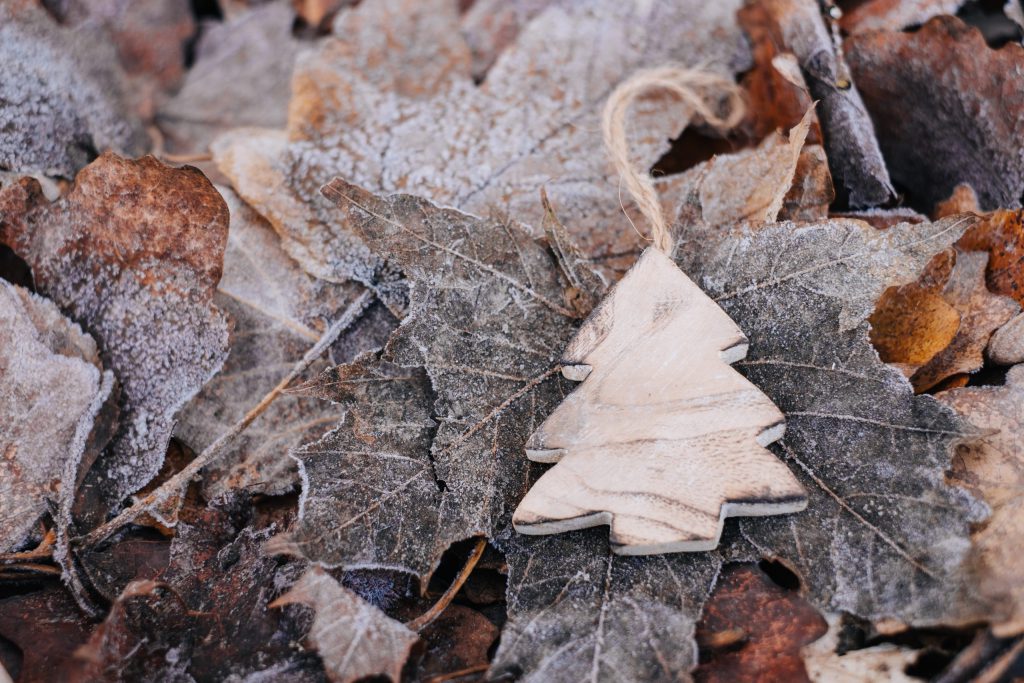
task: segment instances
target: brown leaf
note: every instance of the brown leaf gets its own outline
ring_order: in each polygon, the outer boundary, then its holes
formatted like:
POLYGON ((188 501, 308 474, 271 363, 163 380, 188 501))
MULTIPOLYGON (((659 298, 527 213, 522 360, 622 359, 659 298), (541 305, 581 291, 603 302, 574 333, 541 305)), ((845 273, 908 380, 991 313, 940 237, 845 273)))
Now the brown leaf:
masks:
POLYGON ((823 617, 805 600, 795 592, 781 588, 756 566, 744 565, 731 565, 724 568, 705 606, 702 618, 697 627, 696 638, 702 650, 701 663, 693 676, 697 682, 771 680, 799 682, 809 680, 799 650, 826 633, 827 625, 823 617))
POLYGON ((849 35, 879 30, 899 31, 913 26, 922 24, 933 17, 945 14, 955 14, 966 0, 869 0, 859 4, 841 17, 840 26, 849 35))
POLYGON ((949 345, 914 372, 910 379, 916 391, 923 392, 929 390, 948 377, 962 373, 971 373, 981 368, 984 362, 983 353, 994 331, 1000 327, 1020 311, 1020 306, 1011 299, 991 293, 985 286, 984 270, 988 257, 986 253, 957 251, 954 266, 941 294, 944 300, 958 311, 960 319, 959 330, 949 345))
POLYGON ((766 16, 761 17, 762 30, 772 36, 779 52, 791 52, 797 59, 812 97, 819 101, 818 112, 830 167, 840 199, 854 208, 876 206, 888 202, 895 194, 875 136, 874 129, 862 102, 857 86, 851 80, 831 22, 823 17, 821 5, 814 0, 766 0, 760 4, 766 16))
POLYGON ((490 661, 489 650, 499 637, 499 629, 480 612, 460 605, 451 605, 420 634, 427 646, 423 660, 417 665, 417 676, 423 679, 473 668, 486 668, 490 661))
POLYGON ((76 649, 87 641, 93 626, 81 611, 65 588, 59 584, 51 584, 45 588, 25 594, 8 597, 0 601, 0 636, 16 644, 23 657, 18 683, 49 683, 64 679, 76 649))
POLYGON ((110 149, 131 155, 143 154, 149 143, 139 118, 132 112, 128 99, 129 86, 106 34, 90 26, 73 29, 60 27, 35 1, 20 0, 0 3, 0 128, 4 133, 0 140, 0 169, 21 173, 38 172, 70 178, 99 151, 110 149))
POLYGON ((288 585, 294 581, 301 567, 281 564, 261 553, 261 546, 275 529, 256 530, 246 526, 252 513, 244 499, 236 499, 218 508, 207 508, 191 519, 181 521, 170 548, 170 566, 156 578, 135 580, 126 586, 86 645, 76 655, 77 665, 66 679, 72 683, 149 680, 241 680, 250 675, 295 683, 322 680, 323 670, 315 655, 304 652, 298 643, 306 632, 308 621, 294 610, 273 610, 268 604, 288 585))
POLYGON ((54 303, 0 279, 0 455, 0 553, 15 550, 21 546, 48 508, 48 500, 55 501, 60 493, 68 506, 78 484, 81 464, 97 414, 111 394, 113 374, 103 370, 94 339, 63 316, 54 303))
POLYGON ((313 608, 315 614, 309 638, 323 659, 327 675, 333 683, 349 683, 368 676, 383 675, 397 683, 401 678, 401 670, 418 636, 402 624, 392 619, 337 582, 322 569, 314 568, 307 571, 290 590, 272 603, 272 608, 292 604, 302 604, 313 608))
POLYGON ((979 31, 954 17, 935 17, 916 32, 871 32, 851 37, 844 43, 851 70, 874 122, 892 178, 910 192, 917 203, 928 208, 950 196, 957 184, 967 183, 977 191, 981 208, 1018 207, 1024 190, 1024 160, 1019 153, 1019 139, 1024 93, 1005 75, 1019 73, 1024 67, 1024 46, 1010 42, 997 51, 988 47, 979 31))
POLYGON ((284 127, 286 120, 292 71, 299 46, 291 31, 294 15, 287 2, 280 1, 249 9, 230 17, 223 23, 206 25, 195 47, 195 63, 188 71, 180 90, 158 109, 156 122, 164 136, 166 151, 181 154, 205 153, 216 135, 233 128, 243 126, 284 127))
POLYGON ((1024 400, 1024 364, 1010 369, 1004 386, 969 387, 939 394, 939 399, 963 415, 979 428, 989 430, 988 434, 959 446, 951 475, 953 480, 979 494, 992 507, 992 515, 984 526, 973 534, 975 557, 979 570, 978 589, 995 600, 994 631, 1002 637, 1024 633, 1024 584, 1019 580, 1024 572, 1024 562, 1020 551, 1024 536, 1024 421, 1021 410, 1024 400))
MULTIPOLYGON (((220 189, 231 213, 223 273, 213 303, 234 320, 231 349, 223 367, 182 410, 174 433, 197 452, 201 452, 245 414, 259 398, 269 392, 297 359, 323 335, 328 323, 340 317, 366 290, 355 283, 335 284, 311 277, 282 251, 279 238, 268 224, 229 189, 220 189)), ((337 422, 339 411, 324 401, 290 394, 279 397, 203 474, 203 490, 209 500, 233 488, 274 495, 292 488, 297 481, 295 461, 286 455, 297 446, 318 439, 337 422)), ((337 346, 336 362, 349 361, 359 350, 382 347, 395 322, 380 304, 373 305, 337 346)), ((311 379, 327 368, 329 363, 321 360, 308 370, 303 379, 311 379)))
POLYGON ((535 17, 549 6, 555 3, 555 0, 474 0, 461 21, 461 29, 471 54, 472 65, 471 72, 476 79, 482 80, 490 68, 502 53, 513 44, 519 33, 535 17))
POLYGON ((1015 299, 1019 304, 1024 305, 1024 211, 999 210, 985 216, 964 234, 957 246, 964 250, 989 252, 989 260, 986 272, 986 281, 990 290, 995 293, 1015 299))
POLYGON ((1004 365, 1013 365, 1024 361, 1024 313, 1017 315, 996 331, 991 338, 986 352, 990 360, 997 364, 1004 365))
POLYGON ((840 649, 840 638, 845 626, 840 614, 827 614, 828 632, 822 637, 803 649, 802 654, 808 677, 813 683, 864 683, 870 681, 885 681, 889 683, 915 683, 921 679, 906 675, 903 671, 920 657, 920 651, 887 643, 854 650, 840 649))
POLYGON ((977 195, 973 188, 969 185, 963 183, 956 186, 950 196, 946 199, 937 203, 933 212, 933 218, 937 220, 949 216, 965 213, 980 213, 977 195))
MULTIPOLYGON (((337 17, 333 34, 297 62, 287 135, 246 130, 223 136, 212 146, 217 163, 239 192, 285 237, 285 249, 312 274, 332 280, 358 279, 392 297, 381 283, 380 263, 318 193, 321 186, 335 175, 378 192, 411 192, 476 215, 510 215, 537 228, 545 213, 536 195, 543 185, 562 221, 580 241, 587 256, 610 259, 627 268, 639 241, 635 231, 624 230, 616 174, 600 150, 599 111, 611 88, 639 68, 672 62, 716 64, 720 73, 731 74, 746 63, 746 47, 733 19, 738 0, 709 4, 695 0, 644 5, 607 0, 556 3, 534 17, 478 86, 472 79, 470 51, 461 35, 454 3, 443 0, 369 0, 337 17)), ((688 107, 670 98, 653 98, 638 110, 631 148, 644 164, 652 166, 681 131, 688 107)))
POLYGON ((219 194, 196 168, 172 169, 149 157, 134 161, 106 153, 78 174, 72 190, 51 205, 41 198, 37 182, 27 179, 0 192, 0 239, 31 265, 37 287, 97 339, 104 365, 113 371, 121 386, 121 427, 89 478, 114 502, 148 482, 160 470, 177 410, 219 369, 227 353, 228 323, 211 301, 221 272, 228 222, 227 209, 219 194))

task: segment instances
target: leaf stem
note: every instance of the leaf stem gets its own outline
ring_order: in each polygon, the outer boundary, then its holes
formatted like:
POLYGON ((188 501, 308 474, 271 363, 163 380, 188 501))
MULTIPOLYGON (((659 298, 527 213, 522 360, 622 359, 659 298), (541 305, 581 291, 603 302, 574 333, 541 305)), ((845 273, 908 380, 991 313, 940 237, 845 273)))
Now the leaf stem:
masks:
POLYGON ((415 619, 405 625, 412 630, 420 631, 439 617, 450 604, 473 570, 481 557, 486 546, 486 538, 480 538, 466 562, 453 582, 441 597, 432 607, 415 619))
POLYGON ((123 526, 132 522, 143 514, 181 494, 191 479, 225 452, 228 445, 244 431, 258 417, 262 414, 285 389, 314 362, 319 358, 341 333, 351 326, 372 300, 373 294, 367 289, 331 324, 321 337, 283 379, 237 422, 180 471, 157 488, 112 519, 94 530, 84 537, 86 543, 98 543, 123 526))

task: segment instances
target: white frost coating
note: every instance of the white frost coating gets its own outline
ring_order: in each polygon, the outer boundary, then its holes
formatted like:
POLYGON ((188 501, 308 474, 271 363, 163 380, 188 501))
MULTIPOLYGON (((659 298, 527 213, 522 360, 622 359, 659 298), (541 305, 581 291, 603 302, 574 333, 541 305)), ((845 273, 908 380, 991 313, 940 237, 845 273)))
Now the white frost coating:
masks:
MULTIPOLYGON (((221 137, 212 147, 218 164, 242 195, 285 237, 285 247, 310 273, 333 279, 366 278, 379 264, 318 190, 335 175, 377 193, 404 192, 423 196, 438 204, 483 217, 497 211, 537 227, 544 217, 537 191, 544 186, 560 216, 591 252, 617 253, 636 246, 636 235, 624 228, 614 171, 602 156, 597 116, 609 91, 637 69, 670 61, 693 64, 699 61, 730 75, 747 64, 747 49, 734 17, 739 1, 709 3, 698 0, 654 4, 608 0, 555 1, 522 29, 515 44, 498 58, 481 86, 472 81, 469 49, 461 36, 454 6, 446 1, 373 0, 340 14, 333 35, 297 58, 287 144, 266 145, 275 132, 253 137, 251 131, 221 137)), ((637 107, 632 148, 643 163, 654 164, 687 117, 680 103, 658 101, 637 107)))
MULTIPOLYGON (((0 279, 0 552, 12 551, 23 542, 47 507, 47 499, 74 490, 77 470, 96 416, 110 392, 113 378, 109 372, 101 372, 95 343, 79 326, 64 318, 52 302, 0 279)), ((62 503, 72 497, 61 495, 62 503)))

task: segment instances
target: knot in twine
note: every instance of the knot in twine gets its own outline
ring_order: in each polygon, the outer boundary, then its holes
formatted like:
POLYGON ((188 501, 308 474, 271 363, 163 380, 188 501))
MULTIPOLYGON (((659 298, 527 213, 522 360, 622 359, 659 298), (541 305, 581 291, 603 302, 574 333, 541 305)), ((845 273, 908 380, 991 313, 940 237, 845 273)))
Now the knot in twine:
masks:
POLYGON ((620 178, 642 214, 651 225, 651 238, 655 246, 664 253, 670 254, 674 246, 651 175, 646 169, 638 169, 630 160, 625 123, 627 114, 632 104, 641 97, 658 92, 666 92, 683 101, 691 110, 690 116, 684 122, 683 129, 695 116, 719 130, 732 128, 743 118, 744 106, 740 89, 730 80, 707 70, 670 65, 640 71, 619 85, 609 96, 602 113, 602 133, 605 146, 620 178), (727 98, 726 115, 720 117, 710 104, 727 98))

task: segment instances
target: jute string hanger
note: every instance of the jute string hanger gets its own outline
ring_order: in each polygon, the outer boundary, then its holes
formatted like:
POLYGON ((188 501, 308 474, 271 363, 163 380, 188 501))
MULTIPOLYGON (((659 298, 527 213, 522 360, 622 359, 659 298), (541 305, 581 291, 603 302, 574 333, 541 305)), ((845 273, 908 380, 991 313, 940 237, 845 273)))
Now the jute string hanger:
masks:
POLYGON ((731 81, 717 74, 700 68, 667 65, 638 72, 618 86, 610 95, 603 110, 601 125, 604 144, 619 176, 621 185, 625 186, 641 213, 650 224, 651 240, 656 248, 667 255, 671 254, 674 245, 652 177, 645 169, 638 169, 630 160, 626 121, 630 108, 640 98, 662 92, 673 95, 684 103, 692 113, 690 120, 696 117, 720 131, 734 128, 743 117, 745 108, 740 89, 731 81), (724 101, 726 115, 720 116, 709 102, 724 101))

